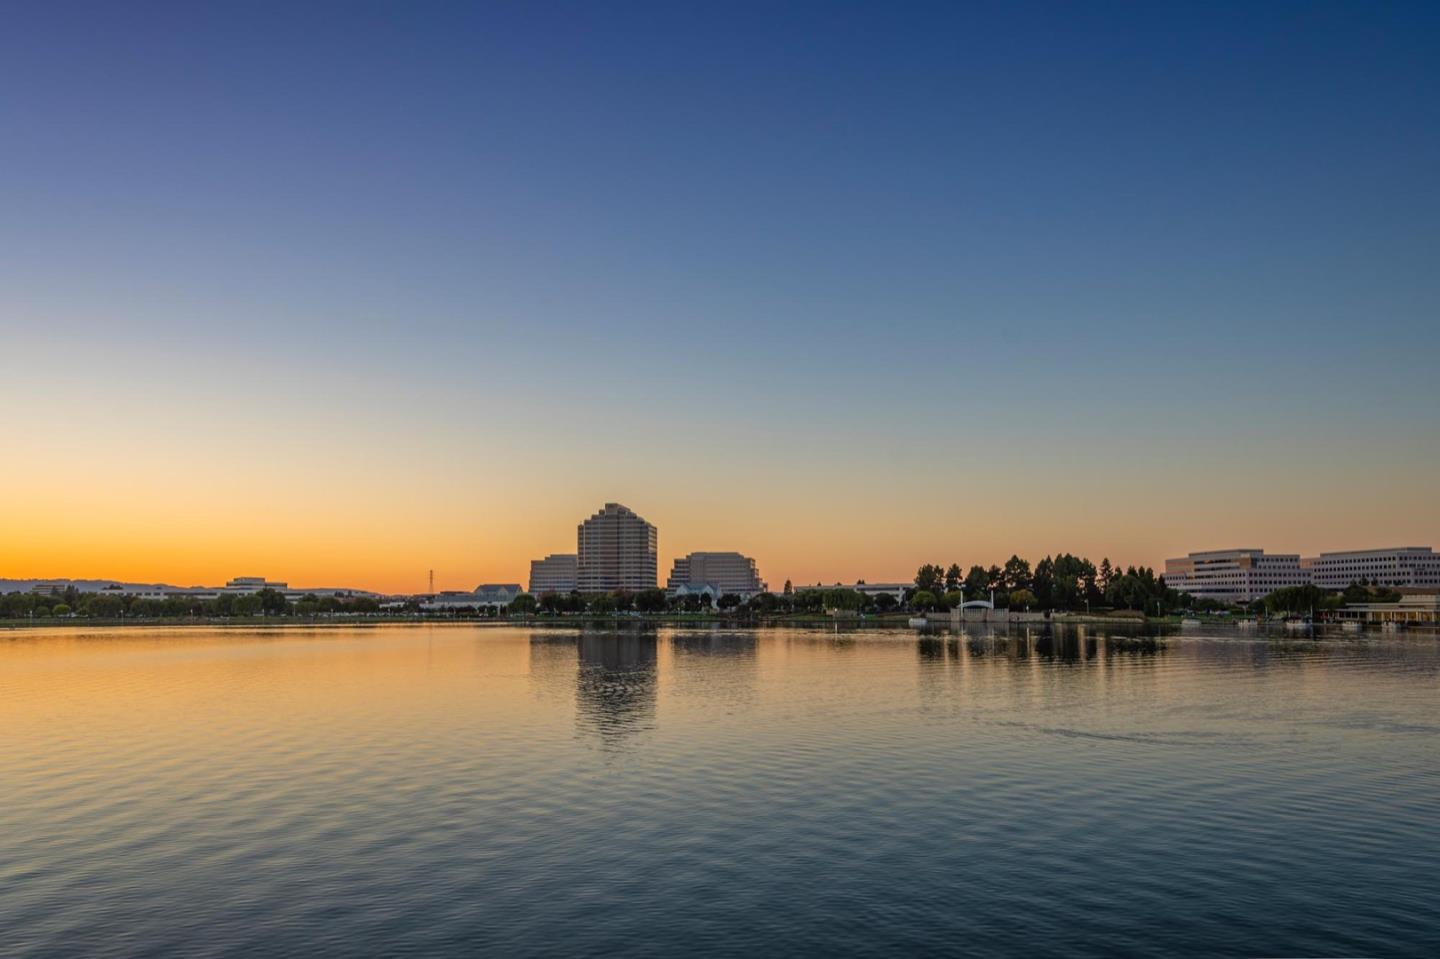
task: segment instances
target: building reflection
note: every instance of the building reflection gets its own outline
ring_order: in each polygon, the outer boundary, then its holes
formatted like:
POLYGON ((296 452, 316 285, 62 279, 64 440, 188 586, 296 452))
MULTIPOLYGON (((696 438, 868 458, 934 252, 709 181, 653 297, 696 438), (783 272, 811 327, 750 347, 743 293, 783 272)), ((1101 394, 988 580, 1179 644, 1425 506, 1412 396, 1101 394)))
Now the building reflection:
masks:
POLYGON ((653 630, 622 632, 585 630, 578 637, 578 667, 576 677, 577 726, 582 730, 597 733, 605 747, 617 747, 639 732, 654 726, 657 698, 657 638, 653 630))

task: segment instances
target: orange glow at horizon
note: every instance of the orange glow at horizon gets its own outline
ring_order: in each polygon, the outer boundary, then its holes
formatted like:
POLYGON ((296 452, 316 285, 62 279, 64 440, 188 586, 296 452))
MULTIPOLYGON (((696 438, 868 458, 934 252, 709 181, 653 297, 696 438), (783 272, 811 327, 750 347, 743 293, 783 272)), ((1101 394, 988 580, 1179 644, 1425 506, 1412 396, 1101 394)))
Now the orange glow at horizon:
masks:
MULTIPOLYGON (((325 401, 301 427, 280 400, 260 398, 238 419, 228 387, 193 378, 108 394, 79 375, 48 392, 47 416, 23 415, 12 426, 0 482, 0 578, 87 578, 213 586, 239 575, 260 575, 298 587, 351 587, 398 593, 423 592, 431 568, 439 589, 470 589, 481 582, 527 583, 530 559, 575 551, 576 525, 607 501, 621 501, 658 527, 662 586, 674 557, 696 550, 736 550, 755 558, 769 585, 908 580, 922 563, 999 564, 1014 552, 1032 561, 1061 551, 1150 567, 1191 550, 1244 546, 1284 553, 1440 543, 1440 513, 1433 494, 1433 444, 1357 438, 1353 457, 1337 461, 1325 445, 1239 448, 1232 441, 1174 437, 1108 450, 1061 434, 1039 443, 990 434, 985 445, 895 437, 881 454, 763 423, 716 432, 699 441, 622 442, 583 423, 557 437, 521 424, 483 431, 456 412, 414 428, 411 408, 343 383, 328 383, 325 401)), ((318 393, 315 377, 296 374, 291 389, 318 393)))

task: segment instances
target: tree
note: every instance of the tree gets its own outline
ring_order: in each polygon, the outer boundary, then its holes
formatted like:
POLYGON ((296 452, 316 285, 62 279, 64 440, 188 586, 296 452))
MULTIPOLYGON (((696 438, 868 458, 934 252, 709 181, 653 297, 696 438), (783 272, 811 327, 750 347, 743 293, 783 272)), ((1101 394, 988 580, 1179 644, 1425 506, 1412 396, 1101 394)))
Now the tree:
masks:
POLYGON ((990 579, 987 570, 979 565, 973 565, 968 572, 963 583, 963 591, 973 599, 981 598, 990 588, 990 579))
POLYGON ((1380 587, 1369 586, 1362 582, 1353 582, 1340 594, 1343 604, 1382 603, 1398 602, 1402 595, 1397 591, 1380 587))
POLYGON ((509 613, 525 615, 533 614, 538 607, 538 602, 532 594, 522 593, 512 599, 507 608, 509 613))
POLYGON ((67 616, 71 614, 72 608, 64 602, 54 604, 51 611, 54 616, 67 616))
POLYGON ((944 587, 947 593, 959 590, 964 577, 961 568, 958 563, 952 563, 945 572, 944 587))
POLYGON ((281 592, 267 586, 256 594, 260 602, 260 608, 264 615, 283 615, 289 611, 289 602, 281 592))
POLYGON ((1127 567, 1124 574, 1113 573, 1105 595, 1106 602, 1113 606, 1160 615, 1180 606, 1181 597, 1178 592, 1166 586, 1162 577, 1157 578, 1152 568, 1138 567, 1127 567))
POLYGON ((1097 587, 1102 595, 1107 589, 1114 573, 1113 568, 1108 557, 1103 557, 1100 565, 1097 577, 1097 587))
POLYGON ((719 598, 718 605, 721 610, 731 610, 737 607, 743 602, 739 595, 732 593, 726 593, 719 598))
POLYGON ((766 592, 762 592, 754 595, 744 604, 749 612, 753 613, 768 614, 774 613, 781 604, 782 600, 773 594, 766 592))
POLYGON ((1263 599, 1266 611, 1272 614, 1279 613, 1308 613, 1318 610, 1330 609, 1338 607, 1342 597, 1311 584, 1306 584, 1284 588, 1272 592, 1263 599))
POLYGON ((635 594, 634 605, 638 611, 650 613, 663 612, 667 607, 666 591, 656 588, 641 591, 635 594))
POLYGON ((91 594, 82 601, 79 612, 89 617, 114 619, 119 617, 125 608, 120 597, 115 595, 91 594))
POLYGON ((877 610, 882 613, 892 611, 898 604, 898 602, 892 593, 881 593, 874 598, 874 604, 877 610))
POLYGON ((934 609, 938 602, 936 595, 928 590, 918 590, 910 597, 910 604, 913 609, 924 611, 934 609))
POLYGON ((794 592, 792 581, 788 577, 785 581, 783 588, 783 594, 786 596, 792 596, 794 592))
POLYGON ((822 591, 822 606, 828 610, 840 610, 853 611, 861 609, 866 601, 865 595, 855 590, 839 587, 822 591))
POLYGON ((944 578, 944 571, 940 566, 932 564, 924 564, 918 570, 914 581, 916 590, 933 594, 941 591, 944 578))
POLYGON ((1027 589, 1022 589, 1011 592, 1008 597, 1010 609, 1027 609, 1038 606, 1039 601, 1035 593, 1027 589))
MULTIPOLYGON (((1036 599, 1035 604, 1048 608, 1065 605, 1059 594, 1055 571, 1055 564, 1051 557, 1047 556, 1036 564, 1034 571, 1030 578, 1030 588, 1021 585, 1016 587, 1011 592, 1030 592, 1036 599)), ((1010 605, 1013 609, 1016 605, 1013 598, 1010 605)))
POLYGON ((824 609, 824 592, 816 589, 804 589, 794 595, 794 605, 797 610, 808 612, 818 612, 824 609))
POLYGON ((958 590, 948 590, 940 599, 944 607, 951 609, 959 607, 963 599, 962 593, 958 590))
POLYGON ((1001 587, 1012 591, 1031 587, 1031 568, 1029 562, 1020 558, 1016 555, 1012 555, 1003 568, 1001 587))

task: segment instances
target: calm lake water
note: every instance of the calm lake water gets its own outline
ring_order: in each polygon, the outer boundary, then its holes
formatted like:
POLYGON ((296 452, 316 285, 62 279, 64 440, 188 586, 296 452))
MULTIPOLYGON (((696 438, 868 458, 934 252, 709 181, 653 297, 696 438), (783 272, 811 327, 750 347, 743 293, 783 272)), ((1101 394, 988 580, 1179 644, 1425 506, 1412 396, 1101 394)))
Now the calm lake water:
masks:
POLYGON ((0 632, 0 955, 426 954, 563 955, 1002 953, 1032 955, 1440 955, 1440 644, 1425 638, 1260 641, 1219 633, 1169 638, 1161 650, 1125 649, 1095 630, 925 637, 901 632, 666 630, 628 634, 508 628, 421 626, 359 629, 0 632))

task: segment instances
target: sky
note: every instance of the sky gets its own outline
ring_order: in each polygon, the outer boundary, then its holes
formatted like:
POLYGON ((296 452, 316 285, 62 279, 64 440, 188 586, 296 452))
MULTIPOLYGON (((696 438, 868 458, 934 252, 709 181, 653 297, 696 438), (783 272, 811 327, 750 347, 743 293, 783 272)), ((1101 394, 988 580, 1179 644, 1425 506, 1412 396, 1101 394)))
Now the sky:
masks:
POLYGON ((526 580, 530 558, 574 550, 576 524, 609 500, 624 503, 658 526, 662 571, 689 550, 741 549, 777 584, 911 578, 921 562, 993 563, 1063 551, 1149 566, 1192 550, 1241 546, 1288 552, 1440 543, 1440 5, 1429 3, 524 3, 86 4, 10 3, 0 35, 0 577, 105 577, 192 585, 257 574, 302 585, 415 590, 526 580))

